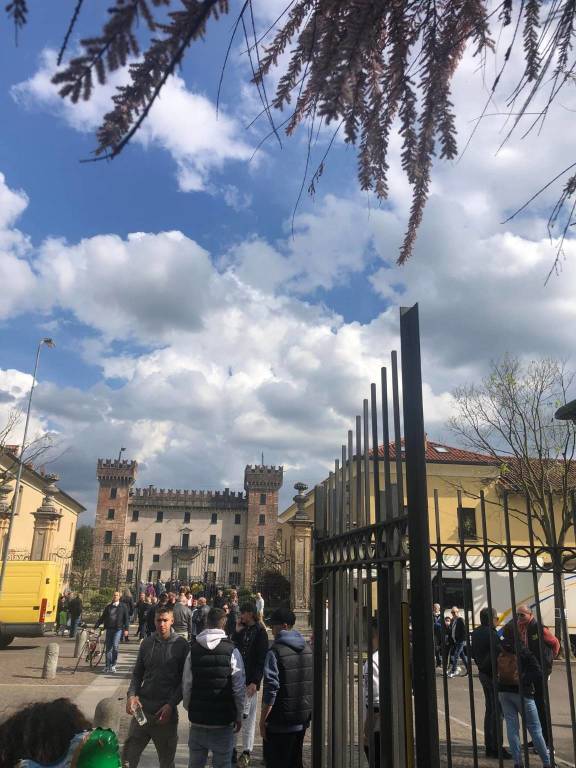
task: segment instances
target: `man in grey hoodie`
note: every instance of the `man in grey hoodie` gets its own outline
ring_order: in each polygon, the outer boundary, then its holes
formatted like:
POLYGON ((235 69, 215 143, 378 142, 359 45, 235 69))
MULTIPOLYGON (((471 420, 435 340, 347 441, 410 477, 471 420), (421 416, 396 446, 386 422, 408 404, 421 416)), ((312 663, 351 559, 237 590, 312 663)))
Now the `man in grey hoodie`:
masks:
POLYGON ((260 725, 266 768, 301 768, 304 737, 311 718, 313 673, 311 648, 298 631, 294 630, 295 616, 290 609, 276 609, 269 619, 275 641, 266 655, 263 679, 263 694, 260 725))
POLYGON ((184 705, 188 712, 190 722, 189 745, 189 768, 205 768, 210 751, 213 756, 212 768, 230 768, 234 743, 234 734, 240 732, 246 692, 244 666, 241 655, 224 631, 227 615, 222 609, 213 608, 208 612, 206 621, 207 627, 192 640, 185 666, 182 685, 184 705))
POLYGON ((140 705, 147 721, 140 725, 134 716, 131 721, 122 756, 122 765, 131 768, 136 768, 142 752, 151 739, 157 750, 160 768, 173 768, 178 739, 177 730, 178 724, 177 707, 182 698, 182 676, 188 649, 187 641, 172 632, 173 616, 171 607, 159 604, 155 609, 155 632, 142 641, 128 690, 126 712, 131 715, 140 705))

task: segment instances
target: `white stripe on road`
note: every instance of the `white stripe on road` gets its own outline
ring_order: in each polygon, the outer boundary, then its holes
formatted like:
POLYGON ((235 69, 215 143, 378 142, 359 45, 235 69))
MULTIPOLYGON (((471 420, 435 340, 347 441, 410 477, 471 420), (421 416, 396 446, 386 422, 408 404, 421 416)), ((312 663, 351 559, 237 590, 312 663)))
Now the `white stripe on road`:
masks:
MULTIPOLYGON (((576 768, 574 764, 559 757, 555 755, 555 764, 560 765, 567 766, 567 768, 576 768)), ((450 720, 471 730, 472 730, 471 724, 467 722, 450 715, 450 720)), ((478 737, 482 737, 483 733, 476 727, 476 733, 478 737)), ((439 706, 437 711, 444 716, 446 714, 439 706)))

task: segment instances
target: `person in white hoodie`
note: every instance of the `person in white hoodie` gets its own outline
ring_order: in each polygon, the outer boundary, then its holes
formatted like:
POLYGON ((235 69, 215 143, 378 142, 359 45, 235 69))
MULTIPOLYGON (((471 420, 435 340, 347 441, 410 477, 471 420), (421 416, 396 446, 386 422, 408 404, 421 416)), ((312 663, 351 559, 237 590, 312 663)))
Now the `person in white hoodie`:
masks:
POLYGON ((189 768, 205 768, 210 751, 213 757, 212 768, 230 768, 235 737, 241 728, 246 692, 244 664, 240 653, 224 632, 227 616, 221 608, 211 608, 206 619, 207 628, 192 640, 189 653, 184 667, 183 684, 183 703, 188 712, 190 724, 189 745, 189 768))

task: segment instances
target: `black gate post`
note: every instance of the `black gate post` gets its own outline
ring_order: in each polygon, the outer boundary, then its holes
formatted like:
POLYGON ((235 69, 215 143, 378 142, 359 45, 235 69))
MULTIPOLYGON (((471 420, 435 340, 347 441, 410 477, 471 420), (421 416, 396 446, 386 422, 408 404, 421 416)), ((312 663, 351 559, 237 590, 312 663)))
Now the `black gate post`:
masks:
POLYGON ((418 305, 408 308, 400 308, 400 319, 406 479, 410 557, 410 579, 412 639, 413 679, 415 711, 416 765, 436 768, 440 767, 435 665, 435 655, 432 617, 433 613, 430 562, 430 546, 427 495, 424 422, 423 411, 418 305))

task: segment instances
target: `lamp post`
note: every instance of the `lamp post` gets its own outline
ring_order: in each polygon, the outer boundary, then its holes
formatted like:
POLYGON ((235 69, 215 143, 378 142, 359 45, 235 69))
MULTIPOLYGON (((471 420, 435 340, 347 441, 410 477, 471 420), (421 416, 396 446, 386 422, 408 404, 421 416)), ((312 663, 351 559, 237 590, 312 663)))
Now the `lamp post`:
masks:
POLYGON ((29 423, 31 410, 32 399, 35 386, 41 347, 46 346, 52 349, 55 345, 53 339, 46 337, 39 342, 36 355, 32 382, 29 395, 26 417, 23 436, 18 461, 18 466, 14 491, 12 501, 12 505, 7 534, 4 543, 0 573, 0 595, 2 592, 3 584, 8 557, 13 526, 20 488, 23 463, 23 456, 26 444, 29 423))

